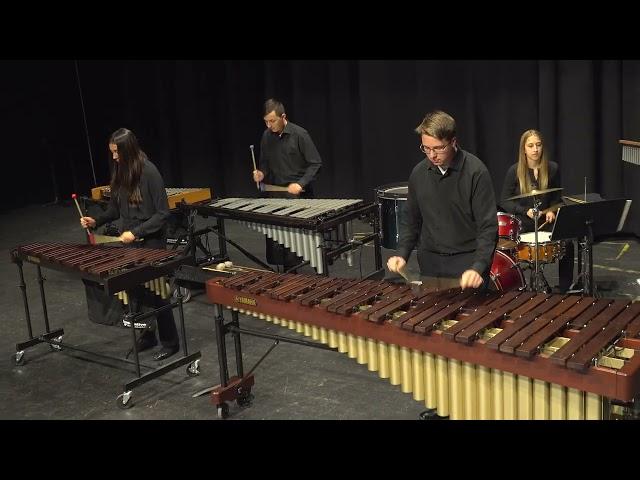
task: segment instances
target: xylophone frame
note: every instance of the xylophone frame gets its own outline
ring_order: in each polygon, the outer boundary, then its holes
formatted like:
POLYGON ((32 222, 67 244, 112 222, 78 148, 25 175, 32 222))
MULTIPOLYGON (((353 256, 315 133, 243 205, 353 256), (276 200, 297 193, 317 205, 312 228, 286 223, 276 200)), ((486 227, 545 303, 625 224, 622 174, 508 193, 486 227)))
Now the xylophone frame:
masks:
MULTIPOLYGON (((45 263, 35 262, 24 259, 12 253, 12 261, 17 265, 19 274, 19 284, 24 308, 28 334, 28 340, 16 343, 16 352, 13 358, 15 366, 21 366, 25 364, 25 350, 39 344, 45 343, 49 344, 51 351, 71 350, 135 366, 137 378, 123 384, 123 392, 116 397, 116 401, 119 408, 127 409, 133 406, 131 400, 133 389, 169 372, 175 369, 188 364, 186 371, 189 376, 199 376, 200 351, 189 354, 187 345, 183 306, 183 296, 179 288, 176 292, 176 302, 144 313, 137 311, 136 306, 137 302, 129 302, 124 324, 128 323, 131 329, 132 349, 134 356, 133 361, 100 353, 73 345, 63 343, 64 329, 60 328, 52 329, 50 324, 44 287, 45 278, 42 274, 42 267, 55 267, 45 263), (163 311, 177 307, 179 315, 181 339, 181 348, 183 355, 159 367, 155 367, 140 363, 135 330, 141 326, 148 329, 147 319, 163 311), (27 295, 27 285, 24 277, 23 262, 36 264, 38 282, 42 307, 45 333, 34 335, 27 295), (141 375, 141 367, 152 370, 145 374, 141 375)), ((111 283, 113 292, 114 285, 127 293, 132 299, 132 290, 139 278, 143 277, 130 276, 124 285, 119 282, 111 283)), ((175 269, 177 265, 173 262, 169 268, 175 269)), ((144 281, 148 280, 149 274, 145 274, 144 281)), ((65 270, 57 266, 58 270, 65 270)))

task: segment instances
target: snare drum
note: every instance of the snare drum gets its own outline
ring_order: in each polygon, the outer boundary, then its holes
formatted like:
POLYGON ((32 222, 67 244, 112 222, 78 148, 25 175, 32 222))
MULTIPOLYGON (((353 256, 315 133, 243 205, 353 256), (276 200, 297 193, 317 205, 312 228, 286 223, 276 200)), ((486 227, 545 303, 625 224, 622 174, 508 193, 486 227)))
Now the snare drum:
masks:
POLYGON ((499 240, 498 238, 497 249, 505 251, 510 250, 512 251, 516 249, 518 242, 518 238, 521 228, 521 221, 515 215, 502 212, 497 212, 498 228, 498 232, 499 240))
POLYGON ((491 285, 489 285, 489 290, 498 291, 507 291, 526 287, 525 279, 522 270, 515 260, 505 253, 497 249, 494 254, 493 260, 489 275, 490 275, 491 285))
MULTIPOLYGON (((550 241, 551 232, 542 231, 538 233, 538 263, 552 263, 564 255, 564 244, 559 241, 550 241)), ((528 232, 520 235, 520 242, 517 248, 517 257, 519 260, 526 261, 531 263, 535 263, 535 232, 528 232)))
POLYGON ((381 243, 383 247, 390 249, 397 249, 399 238, 399 233, 400 219, 405 213, 406 203, 408 195, 408 182, 400 182, 402 183, 389 184, 381 186, 375 189, 376 201, 379 205, 381 243))

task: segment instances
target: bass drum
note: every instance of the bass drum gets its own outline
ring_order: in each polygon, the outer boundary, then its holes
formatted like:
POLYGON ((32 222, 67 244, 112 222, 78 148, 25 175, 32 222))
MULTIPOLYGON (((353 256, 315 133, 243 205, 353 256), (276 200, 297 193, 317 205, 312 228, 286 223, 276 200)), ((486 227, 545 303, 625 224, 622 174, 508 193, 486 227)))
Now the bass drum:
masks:
POLYGON ((408 193, 408 182, 397 183, 384 185, 376 188, 375 193, 376 202, 379 206, 379 217, 381 241, 382 246, 389 249, 397 249, 399 238, 399 234, 400 218, 404 215, 408 193))
POLYGON ((510 290, 522 288, 526 286, 525 278, 521 269, 514 259, 502 251, 496 250, 494 254, 492 265, 490 271, 490 276, 491 284, 488 290, 497 291, 501 291, 505 292, 510 290))

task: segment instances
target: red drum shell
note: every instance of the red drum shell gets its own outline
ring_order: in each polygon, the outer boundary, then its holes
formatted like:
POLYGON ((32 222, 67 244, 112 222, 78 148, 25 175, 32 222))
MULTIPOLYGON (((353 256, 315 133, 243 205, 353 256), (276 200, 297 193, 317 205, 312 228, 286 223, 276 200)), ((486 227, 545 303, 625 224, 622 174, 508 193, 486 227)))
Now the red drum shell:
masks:
POLYGON ((515 260, 505 253, 497 249, 494 254, 492 265, 490 271, 490 277, 491 281, 490 290, 505 291, 521 288, 526 286, 525 279, 522 270, 515 260))

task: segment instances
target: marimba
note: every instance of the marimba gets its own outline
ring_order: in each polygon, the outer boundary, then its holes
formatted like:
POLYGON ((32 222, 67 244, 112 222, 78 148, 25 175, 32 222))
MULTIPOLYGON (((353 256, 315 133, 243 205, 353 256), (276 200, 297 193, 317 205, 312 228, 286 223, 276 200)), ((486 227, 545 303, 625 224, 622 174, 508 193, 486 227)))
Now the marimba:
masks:
MULTIPOLYGON (((178 188, 172 187, 166 189, 168 200, 169 209, 173 210, 177 208, 177 204, 183 201, 189 204, 199 202, 206 201, 211 199, 211 192, 209 188, 178 188)), ((91 193, 91 199, 95 201, 109 201, 111 197, 111 190, 109 185, 92 188, 91 193)))
MULTIPOLYGON (((597 299, 590 297, 542 294, 520 291, 476 293, 458 289, 412 291, 409 286, 378 281, 285 274, 249 272, 224 279, 212 279, 207 282, 207 295, 222 315, 222 306, 232 310, 237 331, 247 331, 237 327, 237 312, 254 316, 291 329, 348 355, 408 393, 442 416, 458 419, 599 419, 609 417, 612 404, 631 404, 640 392, 640 304, 621 299, 597 299)), ((228 386, 242 385, 243 375, 227 381, 214 394, 214 402, 220 407, 221 401, 230 398, 228 386)))
MULTIPOLYGON (((49 343, 52 348, 57 349, 66 348, 96 355, 93 351, 61 343, 64 329, 51 330, 49 321, 44 290, 44 279, 40 268, 43 267, 70 273, 80 278, 102 285, 106 294, 115 294, 129 306, 129 311, 123 322, 127 326, 135 326, 131 330, 136 370, 138 378, 124 385, 124 392, 117 398, 118 406, 125 408, 130 407, 129 401, 133 388, 169 371, 189 363, 188 371, 189 375, 198 375, 199 369, 200 351, 189 355, 187 349, 182 302, 182 295, 178 294, 176 303, 143 313, 137 312, 136 307, 128 303, 127 292, 143 284, 149 289, 166 298, 168 292, 165 276, 171 273, 182 264, 191 263, 192 259, 177 251, 107 245, 51 243, 34 243, 14 248, 11 252, 11 259, 18 267, 29 340, 16 344, 15 364, 20 365, 24 364, 24 350, 39 343, 49 343), (181 344, 184 355, 162 366, 160 371, 153 371, 141 377, 135 332, 135 328, 145 328, 147 324, 144 320, 154 315, 160 310, 178 307, 181 330, 181 344), (23 270, 23 261, 37 265, 37 276, 40 289, 45 327, 45 333, 34 337, 29 309, 23 270)), ((127 363, 133 363, 116 357, 100 354, 100 356, 127 363)))
POLYGON ((350 266, 352 265, 351 251, 373 240, 374 242, 376 261, 376 271, 382 268, 376 204, 372 203, 366 204, 361 199, 295 199, 273 198, 226 198, 219 199, 208 205, 195 206, 196 210, 202 215, 234 220, 265 235, 288 248, 309 263, 320 274, 328 274, 328 266, 335 257, 346 258, 350 266), (357 218, 366 215, 374 217, 374 233, 365 237, 354 243, 352 221, 357 218))

